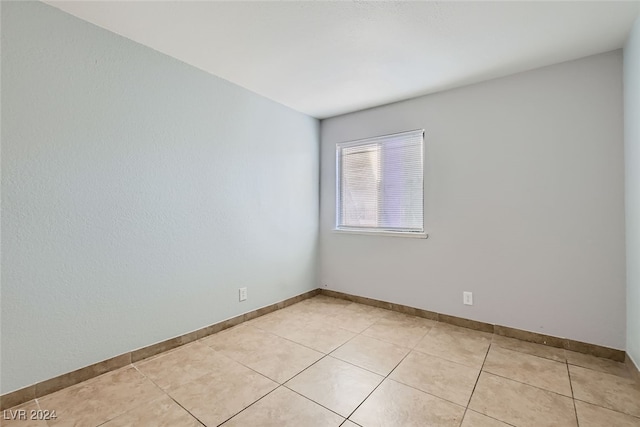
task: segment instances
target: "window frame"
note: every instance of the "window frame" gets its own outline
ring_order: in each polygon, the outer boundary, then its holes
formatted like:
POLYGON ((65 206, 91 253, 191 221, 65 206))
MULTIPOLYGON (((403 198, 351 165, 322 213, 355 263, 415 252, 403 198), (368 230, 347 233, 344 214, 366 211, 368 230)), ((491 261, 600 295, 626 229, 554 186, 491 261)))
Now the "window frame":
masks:
POLYGON ((371 235, 401 237, 416 238, 427 239, 428 235, 425 228, 425 187, 424 183, 425 169, 425 129, 416 129, 413 130, 342 142, 336 143, 335 186, 335 226, 332 232, 343 234, 371 235), (342 206, 341 194, 342 176, 342 149, 365 145, 382 144, 390 139, 405 136, 415 135, 421 133, 421 152, 422 180, 421 184, 422 188, 422 231, 399 230, 381 227, 357 227, 339 226, 342 206))

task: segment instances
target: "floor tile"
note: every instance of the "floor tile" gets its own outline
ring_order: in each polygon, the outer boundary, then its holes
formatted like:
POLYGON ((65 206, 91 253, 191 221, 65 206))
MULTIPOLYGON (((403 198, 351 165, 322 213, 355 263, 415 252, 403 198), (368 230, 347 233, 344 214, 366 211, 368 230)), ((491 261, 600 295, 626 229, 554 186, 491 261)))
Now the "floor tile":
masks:
POLYGON ((525 353, 544 358, 553 360, 564 363, 566 359, 564 349, 523 341, 498 335, 493 335, 492 345, 501 347, 506 349, 525 353))
POLYGON ((207 426, 217 426, 276 388, 278 384, 263 376, 243 366, 237 368, 220 375, 208 374, 169 392, 173 399, 207 426))
POLYGON ((401 383, 405 384, 463 406, 467 406, 480 371, 480 370, 462 365, 433 356, 412 351, 391 374, 390 378, 401 383))
POLYGON ((254 352, 259 351, 262 346, 266 344, 273 335, 257 328, 244 324, 216 333, 199 341, 204 344, 234 360, 238 360, 254 352))
POLYGON ((133 408, 162 396, 163 392, 131 365, 84 382, 44 397, 38 401, 41 409, 56 410, 57 419, 48 421, 50 426, 87 426, 101 424, 133 408))
POLYGON ((506 349, 492 345, 483 367, 484 371, 551 391, 570 397, 572 397, 572 393, 566 364, 519 352, 506 349))
POLYGON ((437 323, 417 345, 414 349, 418 351, 436 356, 471 367, 479 369, 483 363, 488 349, 491 342, 491 334, 481 332, 445 324, 437 323))
POLYGON ((411 348, 415 346, 437 322, 413 316, 405 315, 400 313, 396 313, 381 318, 368 328, 361 333, 365 335, 402 346, 411 348))
POLYGON ((399 426, 408 427, 412 426, 421 427, 425 426, 458 427, 464 414, 464 408, 397 382, 387 378, 355 412, 349 419, 364 427, 381 426, 399 426))
POLYGON ((235 328, 207 338, 204 342, 215 350, 236 361, 282 384, 321 358, 324 354, 278 336, 250 326, 235 328))
POLYGON ((468 409, 465 414, 461 427, 508 427, 509 425, 505 423, 468 409))
POLYGON ((266 331, 270 331, 272 327, 276 327, 282 324, 285 325, 290 322, 296 321, 299 316, 297 313, 291 311, 290 307, 278 310, 250 320, 238 326, 244 327, 249 326, 261 329, 266 331))
POLYGON ((325 427, 340 426, 344 420, 342 417, 284 387, 280 387, 239 414, 223 425, 228 427, 237 426, 248 426, 277 427, 284 426, 325 427))
POLYGON ((625 364, 608 359, 601 358, 594 356, 571 351, 566 351, 567 361, 570 364, 590 369, 615 375, 627 378, 631 378, 631 374, 625 364))
POLYGON ((306 314, 318 314, 326 316, 330 316, 341 312, 347 306, 352 303, 349 301, 321 295, 305 300, 290 307, 294 310, 306 314))
POLYGON ((334 350, 355 336, 355 333, 321 321, 315 320, 313 321, 301 322, 285 324, 277 328, 272 329, 271 332, 289 340, 321 352, 327 354, 334 350))
POLYGON ((302 323, 315 321, 320 322, 326 322, 327 316, 326 314, 316 313, 305 313, 297 308, 297 304, 292 306, 288 307, 251 320, 245 323, 244 326, 251 326, 270 332, 275 333, 276 331, 285 330, 290 326, 302 323))
POLYGON ((353 364, 383 376, 388 375, 408 353, 409 349, 372 338, 359 335, 330 354, 339 359, 353 364))
POLYGON ((575 403, 580 427, 600 427, 604 426, 627 427, 636 427, 640 426, 640 418, 607 409, 577 400, 575 403))
POLYGON ((165 427, 172 427, 176 426, 185 427, 200 427, 203 425, 176 403, 166 395, 158 399, 144 404, 100 426, 103 427, 125 427, 144 426, 165 427))
POLYGON ((583 401, 638 417, 640 417, 640 386, 633 380, 576 366, 569 365, 570 376, 573 388, 574 398, 583 401))
POLYGON ((576 426, 575 412, 572 399, 561 395, 494 375, 482 371, 468 408, 507 423, 521 427, 553 427, 576 426))
POLYGON ((165 391, 176 388, 209 373, 226 372, 235 362, 200 342, 195 342, 176 349, 142 361, 135 364, 139 371, 165 391))
POLYGON ((328 320, 333 324, 356 333, 360 333, 369 327, 382 317, 389 315, 391 311, 378 308, 355 303, 351 303, 339 311, 332 314, 328 320))
POLYGON ((486 333, 325 296, 317 296, 218 333, 27 403, 15 409, 56 411, 57 418, 49 421, 1 421, 3 426, 14 427, 104 426, 109 427, 149 425, 186 427, 227 425, 364 427, 373 426, 455 426, 459 427, 550 426, 599 426, 640 426, 640 385, 629 378, 626 366, 614 361, 486 333))
POLYGON ((383 377, 332 357, 327 356, 286 383, 285 386, 335 412, 345 417, 349 416, 356 408, 374 389, 382 381, 383 377))
MULTIPOLYGON (((41 412, 37 412, 40 408, 35 400, 31 401, 3 411, 0 417, 0 425, 4 427, 48 427, 47 421, 38 416, 40 415, 45 415, 41 412)), ((46 414, 48 416, 57 416, 57 413, 52 415, 50 409, 46 414)))

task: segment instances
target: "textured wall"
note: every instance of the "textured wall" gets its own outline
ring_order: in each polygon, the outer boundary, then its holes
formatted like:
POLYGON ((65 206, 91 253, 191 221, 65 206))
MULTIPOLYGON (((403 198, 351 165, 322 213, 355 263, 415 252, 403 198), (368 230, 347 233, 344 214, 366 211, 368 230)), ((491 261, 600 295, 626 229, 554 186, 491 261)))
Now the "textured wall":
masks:
POLYGON ((616 51, 322 121, 321 178, 320 284, 331 289, 483 321, 623 349, 625 345, 625 297, 622 70, 622 51, 616 51), (425 222, 428 240, 340 234, 332 231, 335 224, 335 143, 418 128, 426 129, 425 222), (462 291, 474 291, 474 306, 462 305, 462 291))
POLYGON ((38 2, 2 2, 2 233, 1 394, 107 358, 184 333, 315 288, 318 203, 318 121, 38 2), (239 304, 237 288, 248 286, 249 300, 239 304))
POLYGON ((624 92, 625 124, 625 192, 626 223, 627 277, 627 351, 634 361, 636 366, 640 367, 640 18, 637 19, 624 49, 624 92))

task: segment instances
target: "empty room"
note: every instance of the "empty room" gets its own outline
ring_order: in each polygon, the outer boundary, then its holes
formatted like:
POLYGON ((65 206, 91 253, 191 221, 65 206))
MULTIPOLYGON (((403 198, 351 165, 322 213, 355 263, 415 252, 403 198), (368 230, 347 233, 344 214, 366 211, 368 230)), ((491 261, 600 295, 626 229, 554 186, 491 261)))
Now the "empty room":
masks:
POLYGON ((9 427, 230 426, 363 427, 382 426, 521 427, 640 427, 640 1, 503 2, 233 1, 0 1, 0 6, 1 269, 0 274, 0 425, 9 427))

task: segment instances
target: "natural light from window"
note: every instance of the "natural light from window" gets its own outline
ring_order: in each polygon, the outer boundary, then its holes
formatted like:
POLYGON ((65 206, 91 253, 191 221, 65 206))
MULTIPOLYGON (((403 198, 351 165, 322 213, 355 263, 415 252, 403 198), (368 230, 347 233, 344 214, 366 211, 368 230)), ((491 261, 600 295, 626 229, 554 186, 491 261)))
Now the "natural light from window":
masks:
POLYGON ((336 230, 341 231, 403 235, 425 238, 423 209, 424 203, 423 176, 424 130, 412 131, 336 144, 337 180, 336 230))

